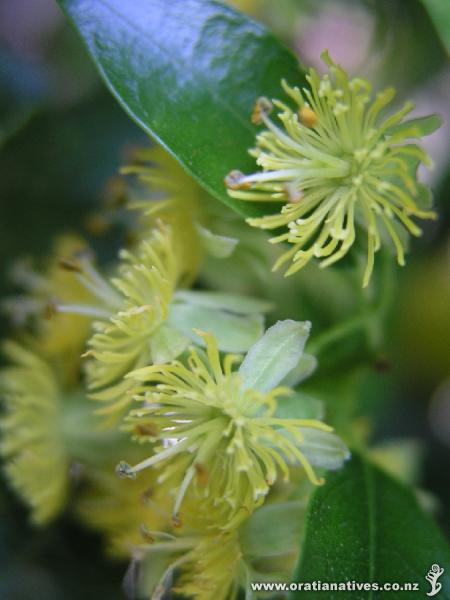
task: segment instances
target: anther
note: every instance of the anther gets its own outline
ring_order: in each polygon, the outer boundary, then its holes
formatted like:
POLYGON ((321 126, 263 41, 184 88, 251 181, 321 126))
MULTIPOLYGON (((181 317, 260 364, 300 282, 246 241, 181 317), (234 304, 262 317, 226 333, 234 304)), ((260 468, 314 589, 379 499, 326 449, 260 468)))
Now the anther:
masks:
POLYGON ((199 463, 195 463, 194 466, 196 473, 197 480, 198 484, 202 487, 206 487, 208 485, 209 479, 209 475, 208 471, 205 466, 199 463))
POLYGON ((151 499, 154 493, 154 491, 152 487, 148 487, 141 495, 141 499, 144 504, 147 504, 151 499))
POLYGON ((272 102, 266 97, 259 97, 256 102, 251 116, 251 120, 253 124, 260 124, 262 121, 264 116, 268 116, 271 112, 273 108, 272 102))
POLYGON ((134 432, 138 435, 144 437, 156 438, 158 435, 158 429, 156 425, 152 423, 148 423, 146 424, 137 424, 134 428, 134 432))
POLYGON ((315 112, 308 106, 304 106, 299 109, 298 114, 301 122, 305 127, 312 128, 316 126, 318 122, 318 118, 315 112))
POLYGON ((227 188, 232 190, 247 189, 251 188, 251 183, 247 181, 243 181, 245 175, 241 171, 237 170, 233 170, 225 177, 224 181, 227 188))
POLYGON ((284 187, 286 194, 288 198, 288 202, 292 204, 296 204, 300 202, 303 198, 303 194, 302 190, 299 190, 293 183, 289 183, 284 186, 284 187))
POLYGON ((140 527, 140 533, 142 537, 146 542, 151 543, 151 544, 155 542, 155 539, 151 534, 147 527, 143 524, 141 524, 140 527))
POLYGON ((58 262, 59 267, 67 271, 80 273, 82 272, 82 268, 80 264, 76 261, 74 259, 61 257, 58 262))
POLYGON ((117 475, 121 478, 125 478, 136 479, 136 474, 128 463, 122 461, 117 465, 115 470, 117 475))
POLYGON ((87 217, 85 222, 85 226, 90 234, 94 236, 100 236, 106 233, 110 228, 110 223, 100 214, 92 214, 87 217))
POLYGON ((43 317, 48 320, 55 316, 58 312, 57 307, 53 302, 48 302, 45 307, 43 313, 43 317))
POLYGON ((172 523, 175 528, 181 528, 183 525, 180 515, 173 515, 172 518, 172 523))

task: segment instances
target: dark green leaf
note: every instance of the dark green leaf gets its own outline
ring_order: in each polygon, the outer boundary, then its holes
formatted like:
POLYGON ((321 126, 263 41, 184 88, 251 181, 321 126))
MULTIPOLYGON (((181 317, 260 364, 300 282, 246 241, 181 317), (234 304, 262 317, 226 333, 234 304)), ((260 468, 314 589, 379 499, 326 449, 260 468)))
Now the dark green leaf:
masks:
POLYGON ((44 70, 0 48, 0 146, 13 136, 24 127, 42 103, 47 93, 47 82, 44 74, 44 70))
POLYGON ((224 178, 230 170, 238 168, 244 171, 254 169, 254 162, 246 152, 254 145, 255 129, 250 122, 252 107, 259 96, 281 96, 280 80, 284 77, 292 83, 302 83, 302 77, 295 56, 278 42, 267 30, 240 13, 215 1, 201 0, 142 0, 125 3, 121 0, 58 0, 76 26, 107 85, 130 116, 174 155, 192 176, 212 194, 245 215, 262 214, 259 205, 229 199, 224 184, 224 178))
POLYGON ((391 83, 398 90, 409 93, 412 88, 421 86, 441 70, 448 62, 448 55, 444 48, 441 40, 438 36, 435 25, 424 7, 425 3, 433 1, 435 5, 442 5, 442 11, 446 11, 447 0, 371 0, 365 0, 369 7, 377 13, 377 23, 372 52, 376 53, 381 47, 383 51, 383 77, 385 81, 391 83), (405 65, 414 65, 414 68, 405 68, 405 65))
POLYGON ((435 26, 448 52, 450 53, 450 9, 448 3, 443 0, 422 0, 423 3, 428 11, 435 26))
MULTIPOLYGON (((437 564, 446 570, 439 581, 442 585, 441 598, 450 598, 450 549, 430 517, 421 510, 414 496, 409 490, 358 455, 354 455, 352 459, 342 471, 327 476, 327 483, 316 491, 309 508, 301 560, 294 577, 295 582, 311 582, 318 580, 329 582, 344 582, 349 581, 386 583, 417 582, 422 595, 401 591, 391 592, 371 591, 347 592, 326 591, 321 596, 331 600, 353 596, 359 600, 424 597, 423 593, 431 590, 425 577, 433 564, 437 564)), ((317 597, 317 592, 298 591, 291 593, 291 598, 311 599, 317 597)))

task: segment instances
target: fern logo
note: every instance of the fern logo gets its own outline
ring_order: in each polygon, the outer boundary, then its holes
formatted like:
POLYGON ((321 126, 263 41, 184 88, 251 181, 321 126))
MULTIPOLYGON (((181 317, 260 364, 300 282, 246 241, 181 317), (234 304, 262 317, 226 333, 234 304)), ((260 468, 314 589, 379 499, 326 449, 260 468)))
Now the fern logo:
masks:
POLYGON ((438 580, 444 572, 444 568, 441 568, 438 564, 433 564, 425 577, 431 586, 431 590, 426 594, 431 597, 439 593, 442 587, 442 584, 438 582, 438 580))

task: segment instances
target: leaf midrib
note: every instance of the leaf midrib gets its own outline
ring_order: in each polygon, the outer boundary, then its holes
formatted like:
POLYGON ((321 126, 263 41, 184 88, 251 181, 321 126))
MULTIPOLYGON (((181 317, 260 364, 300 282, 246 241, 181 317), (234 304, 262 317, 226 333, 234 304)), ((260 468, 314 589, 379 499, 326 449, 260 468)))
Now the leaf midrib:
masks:
MULTIPOLYGON (((364 480, 367 499, 368 527, 368 534, 369 538, 368 542, 369 560, 369 567, 368 582, 374 583, 375 567, 376 543, 376 502, 374 490, 374 477, 373 470, 369 462, 364 462, 363 465, 364 480)), ((369 595, 368 600, 374 600, 374 590, 371 588, 369 595)))

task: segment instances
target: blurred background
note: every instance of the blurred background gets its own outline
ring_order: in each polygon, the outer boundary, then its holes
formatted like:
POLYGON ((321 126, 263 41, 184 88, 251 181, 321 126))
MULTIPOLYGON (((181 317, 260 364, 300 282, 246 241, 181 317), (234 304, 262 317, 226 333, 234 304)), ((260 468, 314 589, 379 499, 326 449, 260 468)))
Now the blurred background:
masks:
MULTIPOLYGON (((426 225, 424 236, 413 244, 407 267, 396 271, 399 287, 384 351, 359 390, 365 414, 375 417, 375 440, 382 440, 385 448, 391 439, 399 440, 406 465, 413 454, 417 458, 415 480, 442 527, 450 534, 450 516, 444 509, 450 505, 450 244, 449 232, 450 157, 450 68, 449 64, 450 6, 443 0, 276 0, 229 0, 232 4, 272 28, 298 55, 303 65, 321 67, 319 55, 324 48, 351 73, 359 73, 373 81, 376 87, 392 85, 398 89, 399 101, 410 98, 417 103, 416 114, 441 113, 445 125, 425 141, 436 167, 420 176, 433 187, 439 220, 426 225)), ((113 256, 126 235, 119 225, 99 235, 95 216, 117 183, 115 176, 129 149, 147 140, 109 96, 76 37, 53 0, 0 0, 0 294, 7 297, 15 291, 9 275, 12 263, 23 256, 45 257, 56 235, 72 230, 87 236, 103 259, 113 256)), ((15 600, 120 598, 124 566, 103 559, 101 541, 81 529, 67 516, 43 531, 34 530, 27 524, 27 514, 2 483, 0 489, 0 598, 15 600)), ((11 334, 12 325, 2 314, 1 337, 11 334)))

